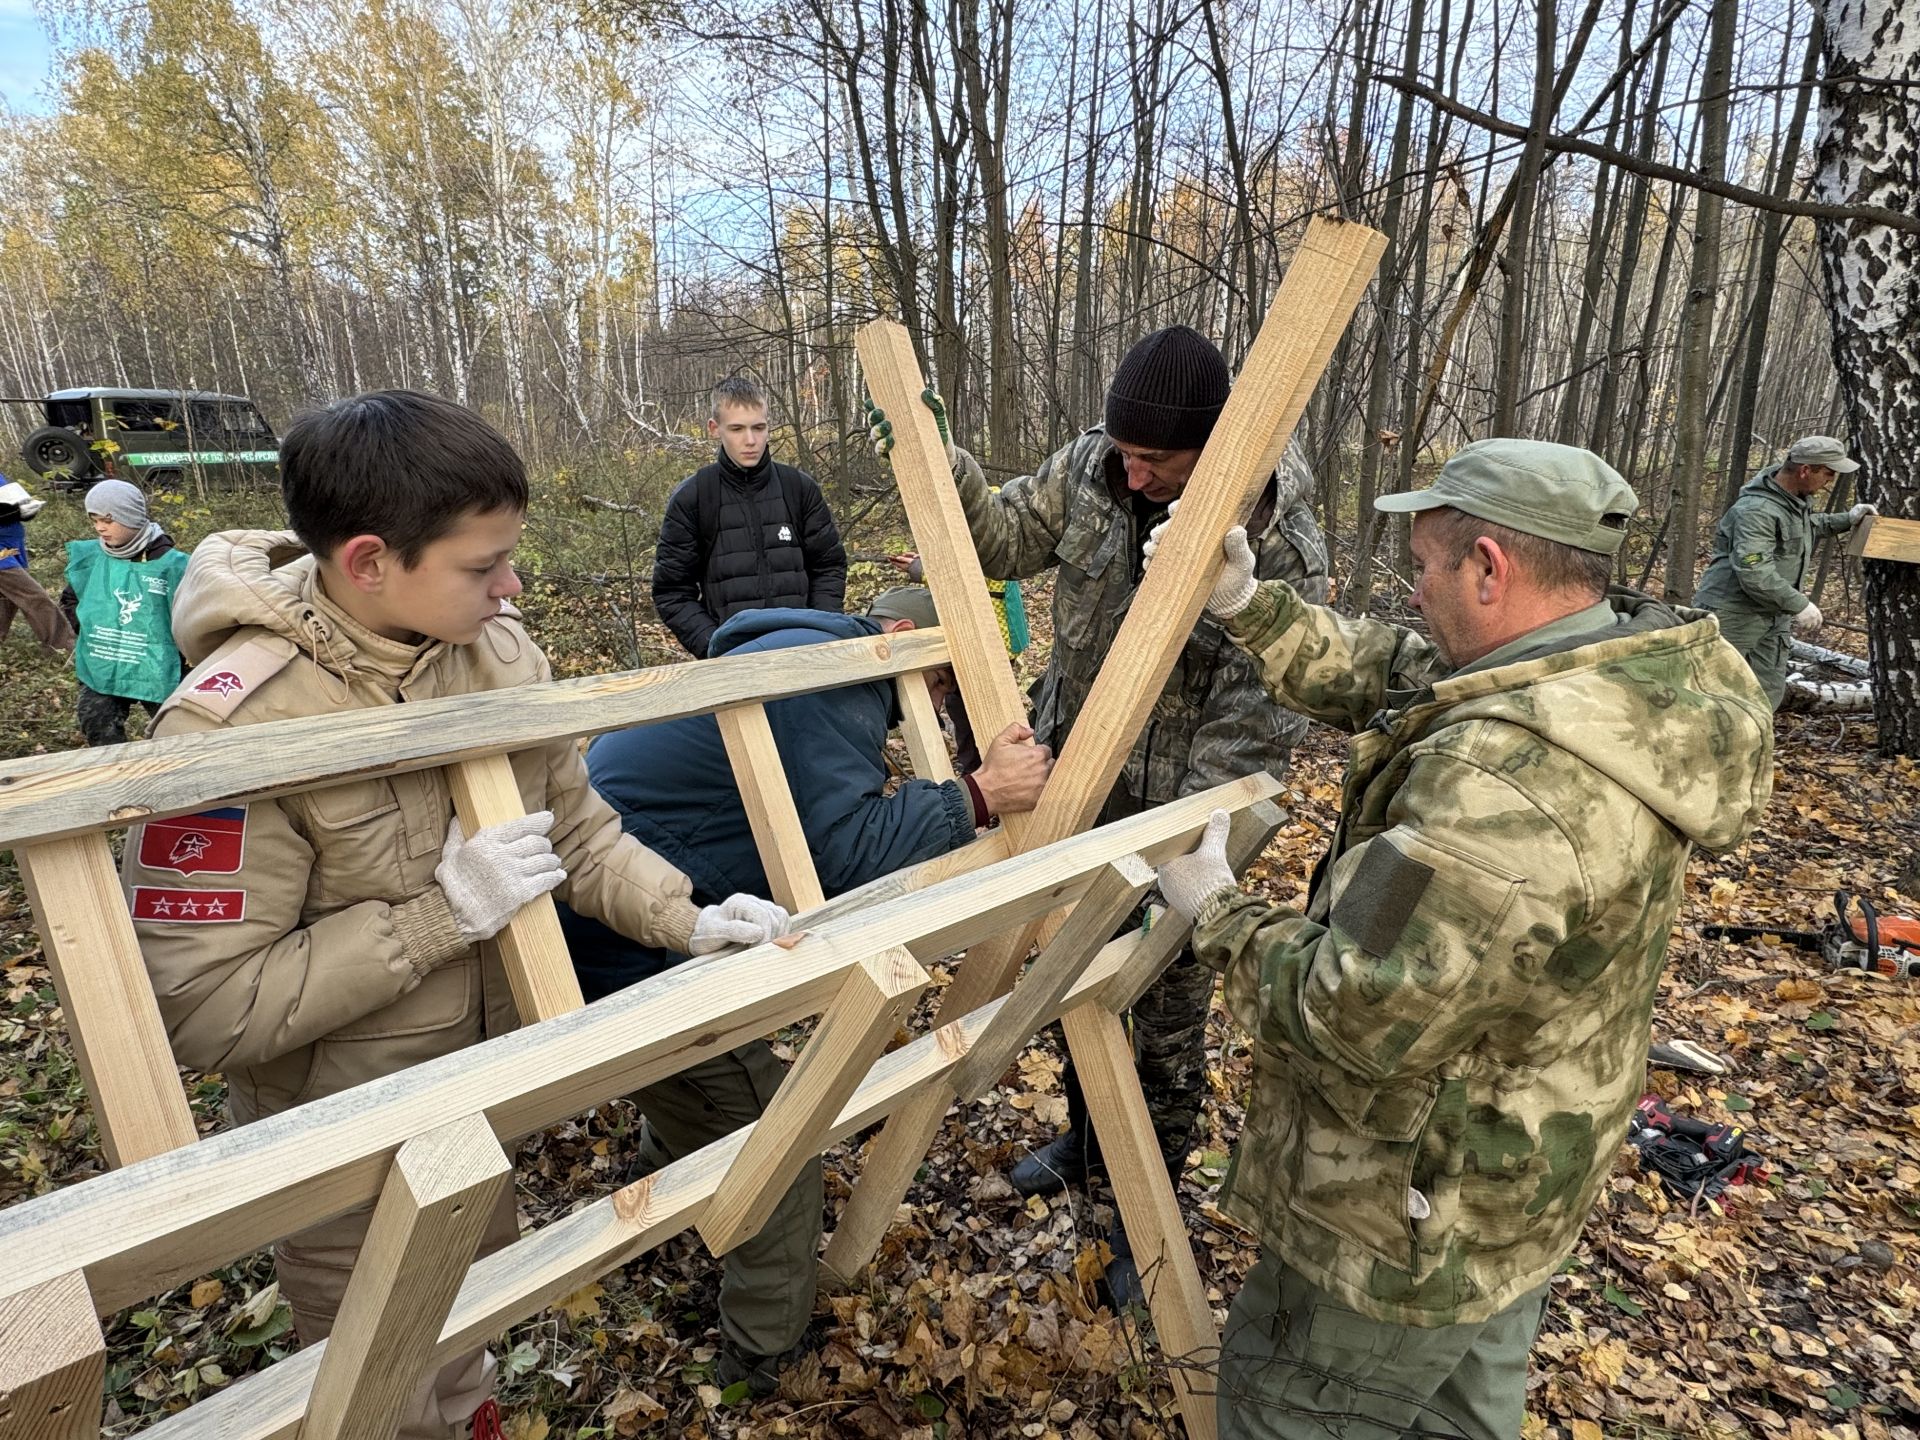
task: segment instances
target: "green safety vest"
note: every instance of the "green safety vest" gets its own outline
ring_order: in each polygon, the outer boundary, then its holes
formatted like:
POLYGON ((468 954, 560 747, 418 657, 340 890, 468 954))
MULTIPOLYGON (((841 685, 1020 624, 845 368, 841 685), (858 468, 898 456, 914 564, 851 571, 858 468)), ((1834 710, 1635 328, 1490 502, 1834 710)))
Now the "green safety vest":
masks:
POLYGON ((74 659, 79 680, 98 693, 159 704, 168 698, 182 677, 181 659, 171 632, 172 597, 188 564, 188 553, 177 548, 146 562, 108 556, 97 540, 68 542, 66 580, 78 597, 78 636, 74 659))

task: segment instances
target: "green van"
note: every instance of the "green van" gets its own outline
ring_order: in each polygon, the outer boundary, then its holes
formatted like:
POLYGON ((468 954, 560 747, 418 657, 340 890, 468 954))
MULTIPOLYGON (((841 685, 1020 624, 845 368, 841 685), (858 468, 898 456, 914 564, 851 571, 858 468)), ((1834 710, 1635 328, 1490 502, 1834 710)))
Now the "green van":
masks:
POLYGON ((192 484, 215 490, 278 483, 278 439, 250 398, 212 392, 82 387, 55 391, 43 399, 18 402, 38 407, 40 424, 30 431, 20 450, 25 466, 52 488, 84 490, 101 477, 129 480, 149 489, 178 490, 192 484))

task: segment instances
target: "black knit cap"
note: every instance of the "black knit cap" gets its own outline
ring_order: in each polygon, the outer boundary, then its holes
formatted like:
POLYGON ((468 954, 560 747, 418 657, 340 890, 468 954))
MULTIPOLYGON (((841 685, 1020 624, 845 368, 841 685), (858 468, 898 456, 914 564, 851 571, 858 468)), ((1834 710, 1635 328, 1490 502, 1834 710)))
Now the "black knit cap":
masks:
POLYGON ((1231 386, 1227 365, 1218 347, 1188 326, 1172 326, 1147 335, 1127 352, 1114 374, 1105 402, 1105 429, 1109 436, 1124 443, 1152 449, 1189 450, 1203 447, 1226 401, 1231 386))

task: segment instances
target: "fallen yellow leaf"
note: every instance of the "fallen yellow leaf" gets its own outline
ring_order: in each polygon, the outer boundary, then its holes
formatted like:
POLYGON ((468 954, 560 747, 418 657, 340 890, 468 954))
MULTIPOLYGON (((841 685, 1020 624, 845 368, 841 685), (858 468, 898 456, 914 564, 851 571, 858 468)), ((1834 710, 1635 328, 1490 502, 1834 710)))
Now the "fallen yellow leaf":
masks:
POLYGON ((554 1308, 565 1313, 575 1321, 584 1318, 597 1319, 602 1315, 601 1298, 604 1294, 604 1289, 598 1282, 589 1284, 557 1301, 554 1308))

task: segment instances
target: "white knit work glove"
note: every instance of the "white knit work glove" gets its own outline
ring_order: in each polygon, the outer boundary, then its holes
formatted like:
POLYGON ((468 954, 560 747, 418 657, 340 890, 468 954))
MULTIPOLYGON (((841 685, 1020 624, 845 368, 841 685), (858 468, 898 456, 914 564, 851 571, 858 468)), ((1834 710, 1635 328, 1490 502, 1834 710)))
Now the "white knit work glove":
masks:
MULTIPOLYGON (((1206 613, 1220 619, 1231 618, 1245 608, 1258 588, 1254 573, 1255 562, 1244 526, 1234 526, 1223 536, 1224 566, 1205 604, 1206 613)), ((1170 524, 1180 502, 1176 499, 1168 508, 1168 518, 1152 529, 1142 548, 1147 564, 1151 563, 1166 527, 1170 524)))
POLYGON ((1856 527, 1865 519, 1870 516, 1878 517, 1879 512, 1874 504, 1867 502, 1861 502, 1852 506, 1848 512, 1851 526, 1856 527))
POLYGON ((688 942, 690 954, 698 956, 713 953, 731 946, 754 946, 784 936, 790 930, 790 916, 779 904, 749 894, 736 893, 719 904, 703 907, 688 942))
POLYGON ((1810 602, 1806 608, 1793 615, 1790 622, 1790 627, 1793 632, 1804 634, 1811 634, 1817 631, 1823 623, 1823 614, 1817 604, 1810 602))
POLYGON ((489 826, 466 838, 458 818, 452 819, 435 876, 459 930, 470 944, 491 938, 529 901, 558 887, 568 876, 547 837, 554 818, 550 811, 540 811, 489 826))
POLYGON ((1165 862, 1158 869, 1158 888, 1170 908, 1189 919, 1195 919, 1207 902, 1222 891, 1237 889, 1237 882, 1227 860, 1226 845, 1230 830, 1230 816, 1225 810, 1214 810, 1195 850, 1165 862))

